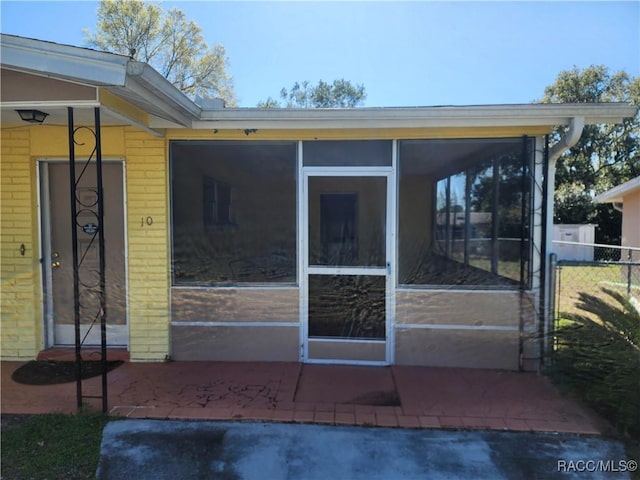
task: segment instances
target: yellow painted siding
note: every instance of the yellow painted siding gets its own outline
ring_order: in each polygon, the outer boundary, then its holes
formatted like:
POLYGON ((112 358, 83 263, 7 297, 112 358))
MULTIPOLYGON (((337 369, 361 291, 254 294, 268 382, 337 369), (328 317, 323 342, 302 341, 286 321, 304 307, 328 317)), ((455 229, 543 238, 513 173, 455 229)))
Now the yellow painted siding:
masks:
POLYGON ((30 149, 30 127, 16 128, 3 128, 0 132, 0 187, 1 191, 0 210, 0 324, 1 330, 0 345, 2 358, 6 360, 30 359, 34 357, 42 345, 41 298, 40 274, 37 232, 37 192, 34 187, 36 183, 35 162, 31 162, 30 149), (23 243, 25 248, 24 256, 19 249, 23 243))
MULTIPOLYGON (((31 128, 31 155, 36 159, 51 159, 61 158, 68 159, 69 153, 68 130, 66 126, 41 126, 31 128)), ((125 155, 124 134, 124 128, 120 127, 103 127, 101 130, 101 141, 103 158, 121 158, 125 155)), ((88 136, 88 132, 80 130, 77 134, 76 141, 83 143, 85 145, 76 145, 76 156, 78 159, 85 158, 90 154, 94 146, 94 140, 88 136)))
POLYGON ((169 325, 170 321, 169 302, 169 273, 168 182, 166 140, 152 136, 133 128, 127 128, 124 132, 126 155, 128 254, 130 347, 130 356, 133 361, 144 361, 163 360, 169 353, 169 325))

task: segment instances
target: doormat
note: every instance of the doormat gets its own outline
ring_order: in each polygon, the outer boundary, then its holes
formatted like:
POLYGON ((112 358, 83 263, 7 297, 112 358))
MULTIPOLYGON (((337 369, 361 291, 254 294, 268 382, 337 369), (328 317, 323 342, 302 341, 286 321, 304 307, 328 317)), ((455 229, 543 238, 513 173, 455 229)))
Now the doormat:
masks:
MULTIPOLYGON (((18 383, 30 385, 49 385, 72 382, 76 381, 76 366, 75 361, 65 361, 35 360, 28 362, 13 372, 12 379, 18 383)), ((102 374, 102 361, 98 360, 86 360, 82 362, 82 379, 86 379, 97 376, 102 374)), ((106 368, 108 372, 116 368, 125 362, 121 360, 106 361, 106 368)))
POLYGON ((334 365, 303 365, 294 401, 299 402, 327 403, 378 406, 401 406, 401 400, 390 368, 385 367, 352 366, 334 365))

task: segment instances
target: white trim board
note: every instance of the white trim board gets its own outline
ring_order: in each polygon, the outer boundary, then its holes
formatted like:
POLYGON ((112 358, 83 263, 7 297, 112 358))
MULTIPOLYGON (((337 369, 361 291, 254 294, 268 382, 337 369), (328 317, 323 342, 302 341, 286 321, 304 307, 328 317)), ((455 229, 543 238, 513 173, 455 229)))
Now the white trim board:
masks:
POLYGON ((394 329, 404 329, 409 330, 413 329, 417 330, 421 329, 440 330, 471 330, 500 331, 512 331, 519 332, 519 326, 482 325, 456 325, 434 324, 396 324, 394 329))
POLYGON ((227 322, 205 321, 188 321, 182 322, 176 321, 172 321, 170 326, 183 327, 300 327, 299 323, 283 322, 244 322, 240 321, 236 322, 227 322))

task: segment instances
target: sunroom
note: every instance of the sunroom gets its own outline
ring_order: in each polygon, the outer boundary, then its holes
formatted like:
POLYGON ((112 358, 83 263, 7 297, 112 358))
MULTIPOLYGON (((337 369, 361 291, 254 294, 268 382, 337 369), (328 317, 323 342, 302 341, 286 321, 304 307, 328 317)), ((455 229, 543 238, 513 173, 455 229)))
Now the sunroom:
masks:
POLYGON ((511 138, 267 141, 174 140, 169 143, 171 198, 172 276, 172 351, 175 359, 276 360, 370 364, 404 363, 409 364, 468 365, 515 368, 523 354, 523 335, 535 333, 535 294, 533 290, 532 248, 540 243, 540 231, 535 232, 533 205, 540 203, 539 179, 541 166, 535 164, 535 138, 522 136, 511 138))

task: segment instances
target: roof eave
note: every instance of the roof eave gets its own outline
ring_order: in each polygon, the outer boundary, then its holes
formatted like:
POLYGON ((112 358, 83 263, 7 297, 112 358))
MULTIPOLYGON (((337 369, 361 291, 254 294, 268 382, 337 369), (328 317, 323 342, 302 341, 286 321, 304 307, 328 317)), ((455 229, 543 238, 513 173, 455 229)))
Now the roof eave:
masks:
POLYGON ((3 67, 40 75, 48 76, 107 89, 116 95, 123 90, 138 97, 142 102, 147 102, 159 108, 163 112, 162 119, 187 127, 191 127, 191 122, 200 117, 200 108, 184 94, 146 63, 133 61, 125 56, 88 49, 10 35, 0 34, 1 62, 3 67))
POLYGON ((221 129, 246 128, 304 129, 315 128, 380 128, 389 127, 404 128, 455 127, 546 126, 567 125, 574 117, 583 117, 586 124, 611 123, 619 123, 624 119, 636 115, 637 107, 627 104, 527 104, 521 105, 461 106, 431 107, 328 109, 223 109, 203 110, 199 120, 194 121, 193 128, 217 128, 221 129))
POLYGON ((594 203, 623 203, 623 197, 640 188, 640 176, 635 178, 602 193, 594 197, 594 203))
POLYGON ((131 61, 127 69, 127 81, 124 87, 147 101, 152 102, 157 105, 162 105, 164 110, 167 114, 166 120, 177 123, 185 127, 191 127, 193 121, 199 118, 201 114, 201 108, 179 90, 165 78, 146 63, 131 61))
POLYGON ((87 49, 9 35, 0 34, 0 47, 2 64, 8 68, 36 73, 63 79, 97 85, 124 85, 126 77, 126 67, 129 59, 124 56, 87 49))

